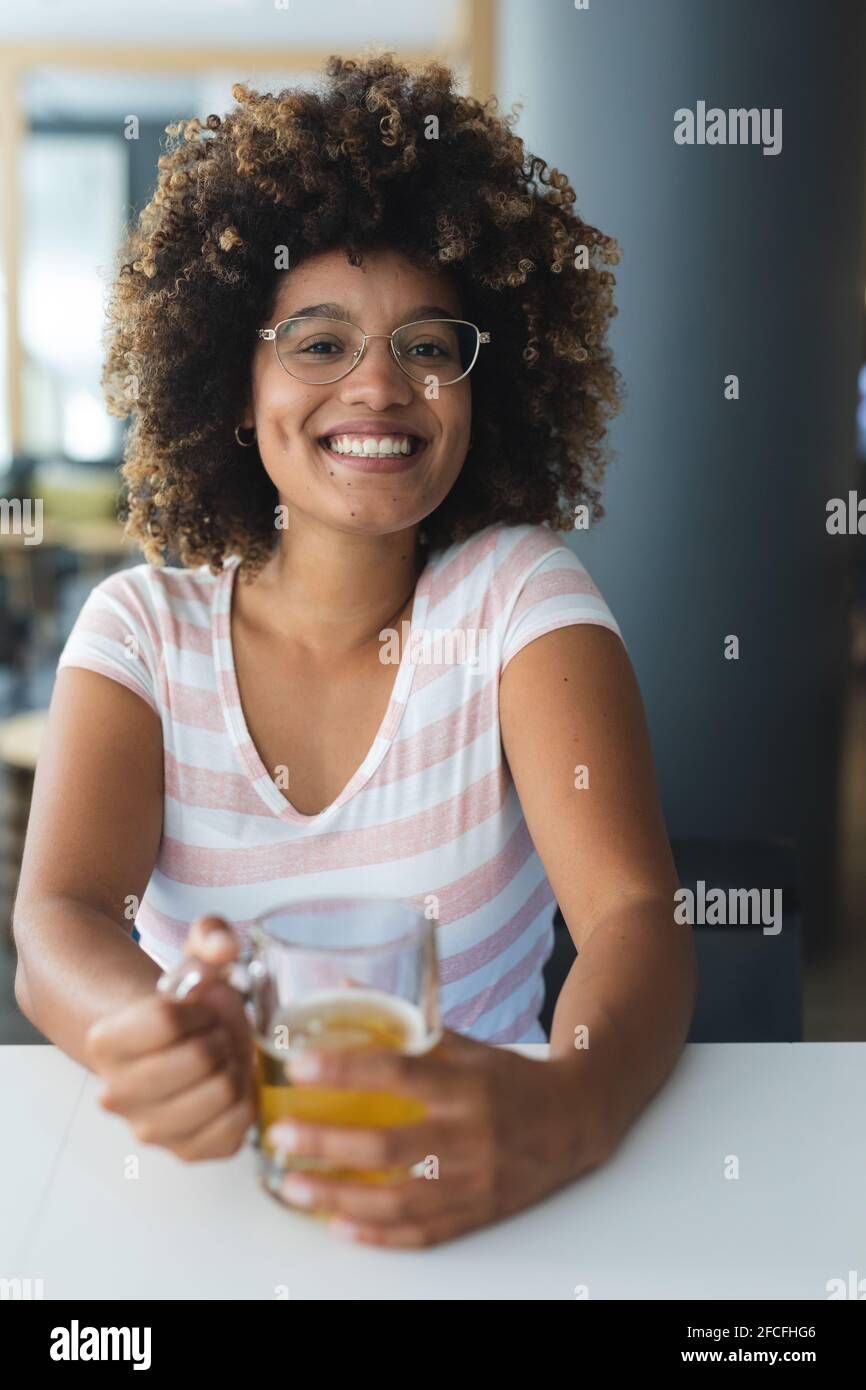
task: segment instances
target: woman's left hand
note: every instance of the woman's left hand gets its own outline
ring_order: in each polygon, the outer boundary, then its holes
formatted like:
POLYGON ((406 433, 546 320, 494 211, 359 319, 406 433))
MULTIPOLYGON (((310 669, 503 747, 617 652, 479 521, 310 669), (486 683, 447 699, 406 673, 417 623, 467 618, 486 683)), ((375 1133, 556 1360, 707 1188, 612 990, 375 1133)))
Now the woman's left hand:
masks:
POLYGON ((314 1077, 302 1074, 297 1064, 288 1064, 293 1083, 399 1093, 425 1102, 427 1116, 417 1123, 391 1128, 362 1128, 292 1120, 272 1124, 266 1136, 276 1147, 291 1155, 311 1155, 357 1169, 407 1168, 424 1162, 424 1175, 378 1184, 305 1172, 287 1176, 280 1196, 288 1205, 309 1207, 331 1214, 334 1228, 358 1241, 392 1247, 422 1247, 442 1242, 521 1210, 605 1160, 611 1148, 597 1102, 578 1077, 582 1061, 555 1059, 541 1062, 446 1030, 440 1043, 427 1055, 407 1056, 383 1051, 304 1054, 320 1068, 314 1077), (285 1143, 294 1130, 294 1143, 285 1143))

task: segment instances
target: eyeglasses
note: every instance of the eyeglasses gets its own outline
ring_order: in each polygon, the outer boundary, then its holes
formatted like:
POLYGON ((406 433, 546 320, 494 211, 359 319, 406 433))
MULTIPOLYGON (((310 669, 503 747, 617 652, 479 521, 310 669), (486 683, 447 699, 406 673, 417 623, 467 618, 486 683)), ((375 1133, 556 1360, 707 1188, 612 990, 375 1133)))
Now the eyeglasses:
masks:
POLYGON ((356 367, 364 355, 368 339, 376 337, 388 338, 395 361, 408 377, 423 384, 434 378, 438 385, 455 384, 467 375, 475 363, 481 343, 490 343, 490 333, 479 330, 474 324, 459 319, 427 319, 403 325, 389 334, 367 334, 352 323, 326 317, 300 316, 282 320, 274 328, 255 330, 260 340, 273 341, 279 363, 289 375, 306 383, 327 384, 341 379, 356 367))

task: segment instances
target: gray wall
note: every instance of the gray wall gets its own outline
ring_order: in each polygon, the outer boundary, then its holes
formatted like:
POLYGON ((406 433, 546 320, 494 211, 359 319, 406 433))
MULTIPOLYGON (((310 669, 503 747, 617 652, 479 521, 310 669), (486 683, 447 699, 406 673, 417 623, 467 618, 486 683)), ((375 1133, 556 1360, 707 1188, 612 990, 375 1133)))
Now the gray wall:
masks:
POLYGON ((616 457, 607 477, 605 520, 574 544, 622 625, 647 707, 669 832, 681 836, 784 836, 799 841, 812 945, 832 928, 831 862, 839 709, 844 677, 852 542, 825 533, 825 501, 856 486, 855 432, 856 374, 863 356, 866 32, 862 3, 806 0, 590 0, 589 12, 575 11, 572 0, 500 0, 496 89, 504 109, 518 98, 526 103, 516 129, 529 148, 570 175, 581 215, 621 242, 612 343, 627 389, 626 407, 610 433, 616 457), (703 99, 709 106, 783 108, 783 151, 766 157, 759 146, 677 146, 673 112, 703 99), (740 661, 723 660, 723 636, 740 636, 740 661), (740 376, 740 401, 725 402, 722 377, 740 376))

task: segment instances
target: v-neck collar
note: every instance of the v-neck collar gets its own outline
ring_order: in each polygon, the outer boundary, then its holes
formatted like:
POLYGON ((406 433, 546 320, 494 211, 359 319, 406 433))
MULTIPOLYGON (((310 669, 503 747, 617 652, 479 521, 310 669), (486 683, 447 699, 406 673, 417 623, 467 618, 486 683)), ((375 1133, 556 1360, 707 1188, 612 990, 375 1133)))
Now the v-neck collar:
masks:
POLYGON ((317 814, 309 815, 299 812, 275 784, 252 740, 243 711, 237 679, 231 630, 231 608, 233 591, 240 558, 234 555, 225 564, 215 587, 211 617, 212 649, 219 697, 225 723, 249 779, 265 806, 278 818, 291 823, 310 826, 330 819, 364 786, 378 767, 396 735, 411 692, 417 662, 412 659, 417 631, 424 628, 432 579, 432 554, 428 554, 426 563, 415 587, 409 638, 403 645, 400 663, 385 714, 365 758, 334 801, 317 814))

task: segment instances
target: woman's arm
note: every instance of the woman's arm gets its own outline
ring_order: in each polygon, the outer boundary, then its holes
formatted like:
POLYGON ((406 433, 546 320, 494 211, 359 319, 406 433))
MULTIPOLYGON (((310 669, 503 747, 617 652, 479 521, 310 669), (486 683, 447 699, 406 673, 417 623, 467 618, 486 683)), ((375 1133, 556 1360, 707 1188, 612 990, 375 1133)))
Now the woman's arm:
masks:
MULTIPOLYGON (((128 1121, 139 1142, 164 1146, 185 1161, 229 1156, 238 1151, 254 1118, 252 1052, 241 998, 225 981, 204 982, 189 1001, 171 1002, 154 991, 160 969, 130 937, 129 899, 140 901, 157 858, 163 815, 163 752, 160 720, 143 700, 121 684, 90 670, 68 667, 58 673, 44 742, 40 753, 13 925, 19 954, 16 997, 22 1010, 46 1036, 102 1079, 101 1105, 128 1121)), ((235 942, 220 943, 220 919, 196 918, 189 938, 215 965, 235 955, 235 942)))
POLYGON ((141 698, 119 683, 89 670, 69 667, 58 672, 36 772, 27 834, 13 916, 13 930, 18 952, 16 998, 24 1014, 52 1041, 85 1065, 84 1036, 92 1021, 152 992, 160 969, 131 938, 127 899, 141 900, 157 857, 163 813, 163 761, 161 721, 141 698))
POLYGON ((596 624, 576 624, 557 629, 532 641, 512 658, 500 680, 500 723, 503 745, 532 838, 579 954, 559 995, 552 1024, 550 1059, 562 1074, 564 1099, 591 1091, 611 1149, 670 1073, 685 1042, 694 1009, 697 981, 692 928, 674 923, 674 894, 679 885, 664 825, 643 706, 631 663, 618 635, 596 624), (579 767, 587 768, 582 788, 579 767))

